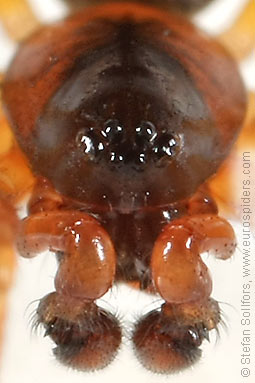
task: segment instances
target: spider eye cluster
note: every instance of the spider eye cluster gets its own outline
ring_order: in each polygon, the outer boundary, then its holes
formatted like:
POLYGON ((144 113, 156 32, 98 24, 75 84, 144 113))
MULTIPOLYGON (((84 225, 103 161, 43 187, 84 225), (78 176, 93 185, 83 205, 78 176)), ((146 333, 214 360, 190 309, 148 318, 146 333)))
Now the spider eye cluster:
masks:
POLYGON ((108 119, 101 130, 93 127, 80 129, 76 136, 76 144, 83 152, 87 157, 87 159, 95 163, 104 161, 112 165, 132 164, 136 168, 140 168, 149 163, 159 167, 164 166, 178 151, 180 144, 179 137, 175 134, 164 131, 158 132, 154 124, 149 121, 141 121, 132 132, 116 119, 108 119))
POLYGON ((140 125, 136 128, 136 132, 135 145, 140 152, 139 159, 140 163, 143 164, 149 161, 153 162, 156 166, 161 167, 169 161, 173 155, 177 154, 180 141, 178 135, 173 133, 169 133, 164 130, 160 132, 157 131, 153 123, 146 121, 142 121, 140 125))

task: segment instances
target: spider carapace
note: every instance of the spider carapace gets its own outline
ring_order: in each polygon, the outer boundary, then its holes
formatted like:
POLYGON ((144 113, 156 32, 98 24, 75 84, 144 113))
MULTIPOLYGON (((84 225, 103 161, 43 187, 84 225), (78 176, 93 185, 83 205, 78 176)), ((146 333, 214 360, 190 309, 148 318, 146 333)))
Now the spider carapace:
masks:
POLYGON ((20 255, 30 258, 48 249, 56 253, 58 264, 54 292, 41 299, 37 311, 37 320, 56 344, 54 354, 63 363, 82 370, 100 369, 109 364, 118 351, 122 336, 121 326, 117 317, 98 306, 95 301, 106 293, 115 282, 123 282, 160 295, 165 302, 159 309, 151 311, 136 322, 132 336, 135 353, 145 367, 155 372, 169 373, 190 366, 201 356, 200 346, 211 330, 216 328, 220 321, 219 304, 211 297, 212 285, 210 274, 200 255, 207 250, 222 260, 233 255, 236 245, 235 234, 230 224, 218 215, 217 205, 210 193, 208 183, 230 151, 242 125, 246 107, 245 91, 235 62, 227 51, 215 40, 205 35, 181 14, 134 3, 117 2, 84 9, 53 25, 42 28, 22 43, 5 76, 2 89, 4 106, 12 129, 35 177, 33 191, 28 204, 28 216, 18 225, 17 244, 20 255))

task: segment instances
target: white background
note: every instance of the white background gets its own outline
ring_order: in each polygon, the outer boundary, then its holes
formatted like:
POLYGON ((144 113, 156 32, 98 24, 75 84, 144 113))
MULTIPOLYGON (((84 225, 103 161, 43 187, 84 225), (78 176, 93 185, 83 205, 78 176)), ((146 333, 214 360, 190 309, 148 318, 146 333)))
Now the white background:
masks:
MULTIPOLYGON (((194 382, 221 383, 229 381, 233 383, 250 382, 255 380, 255 338, 253 338, 252 377, 242 379, 240 373, 241 367, 240 358, 241 350, 240 301, 242 293, 242 263, 241 248, 238 249, 234 257, 228 261, 215 261, 209 257, 204 258, 211 271, 214 282, 213 297, 221 302, 227 329, 221 329, 221 335, 218 341, 212 335, 212 342, 203 346, 203 356, 200 362, 191 369, 173 376, 165 376, 155 375, 143 369, 135 359, 128 339, 124 339, 123 346, 114 363, 108 368, 100 372, 86 374, 75 372, 59 365, 51 354, 51 340, 32 333, 29 323, 29 318, 36 308, 37 300, 52 290, 55 270, 55 263, 53 254, 43 255, 33 260, 27 260, 19 259, 16 281, 10 296, 10 307, 5 338, 5 344, 1 375, 1 383, 61 383, 70 382, 74 383, 119 382, 139 381, 139 383, 146 383, 169 382, 173 383, 194 382)), ((128 334, 135 319, 159 304, 159 298, 152 299, 139 292, 131 290, 125 287, 115 287, 104 299, 103 304, 114 311, 120 312, 128 334)), ((217 33, 230 24, 233 18, 239 11, 246 0, 216 0, 212 5, 196 17, 196 22, 211 33, 217 33)), ((43 21, 53 20, 67 14, 67 10, 60 0, 31 0, 34 10, 43 21)), ((7 37, 0 27, 0 44, 1 50, 0 67, 3 71, 15 50, 15 45, 7 37)), ((252 65, 252 56, 242 64, 241 69, 247 85, 254 88, 255 70, 252 65)), ((255 321, 253 315, 253 336, 255 336, 255 321)), ((240 233, 240 225, 235 224, 236 231, 240 233)), ((255 293, 253 299, 253 312, 255 312, 255 293)), ((252 288, 255 290, 255 280, 252 288)))

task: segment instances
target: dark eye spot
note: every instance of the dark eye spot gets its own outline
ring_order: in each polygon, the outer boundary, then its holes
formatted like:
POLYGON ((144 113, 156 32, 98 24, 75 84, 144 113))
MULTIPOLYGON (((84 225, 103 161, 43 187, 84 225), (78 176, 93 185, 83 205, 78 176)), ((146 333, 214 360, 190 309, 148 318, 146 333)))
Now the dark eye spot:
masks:
POLYGON ((174 155, 175 155, 179 152, 180 148, 180 138, 176 135, 171 134, 167 133, 164 133, 157 139, 153 148, 153 151, 155 155, 155 159, 157 166, 164 166, 165 163, 172 159, 174 155))
POLYGON ((177 144, 177 143, 176 139, 172 136, 173 137, 169 138, 167 144, 163 144, 161 149, 166 155, 171 156, 172 156, 175 148, 176 148, 177 144))
POLYGON ((93 161, 99 158, 99 154, 104 148, 104 144, 98 140, 92 129, 88 130, 83 129, 78 132, 75 138, 75 141, 77 146, 84 154, 89 160, 93 160, 93 161))
POLYGON ((85 130, 81 130, 77 133, 76 138, 76 143, 78 147, 83 147, 85 152, 90 149, 93 145, 91 137, 89 137, 88 132, 85 131, 85 130))
POLYGON ((117 143, 122 141, 123 137, 123 127, 119 122, 117 119, 110 119, 105 123, 104 128, 101 132, 101 133, 105 139, 106 138, 110 143, 117 143))
POLYGON ((136 129, 136 136, 137 140, 148 142, 152 142, 156 138, 157 134, 154 124, 149 121, 142 121, 136 129))

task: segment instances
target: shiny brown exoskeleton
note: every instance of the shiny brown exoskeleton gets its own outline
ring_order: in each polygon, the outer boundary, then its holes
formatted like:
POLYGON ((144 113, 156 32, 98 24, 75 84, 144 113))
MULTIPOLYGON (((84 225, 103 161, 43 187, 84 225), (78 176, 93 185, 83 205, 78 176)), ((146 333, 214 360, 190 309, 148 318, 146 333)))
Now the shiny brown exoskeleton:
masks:
POLYGON ((216 172, 222 162, 228 155, 241 127, 245 112, 246 100, 243 85, 233 60, 221 45, 204 35, 180 15, 134 4, 106 4, 82 11, 62 22, 42 29, 23 43, 7 73, 3 86, 3 98, 10 122, 20 146, 27 157, 37 180, 29 205, 29 215, 22 223, 17 241, 20 254, 29 258, 47 249, 57 253, 59 266, 55 281, 56 291, 42 299, 37 310, 38 321, 44 325, 46 332, 56 343, 55 354, 60 361, 81 370, 102 368, 114 358, 121 341, 121 329, 117 318, 96 305, 94 301, 104 295, 114 282, 125 282, 138 285, 144 291, 159 293, 165 301, 161 308, 142 317, 135 326, 133 340, 136 353, 143 365, 155 372, 172 372, 189 366, 199 358, 201 343, 220 322, 219 304, 210 297, 212 284, 208 269, 199 255, 205 251, 212 252, 217 258, 226 259, 233 254, 236 243, 233 229, 227 221, 218 216, 216 204, 208 191, 207 182, 216 172))
MULTIPOLYGON (((138 2, 145 5, 153 5, 168 9, 172 9, 183 12, 187 13, 194 12, 204 7, 213 1, 211 0, 129 0, 132 2, 136 3, 138 2)), ((74 8, 80 8, 86 5, 93 5, 110 2, 107 0, 64 0, 74 8)), ((128 0, 115 0, 116 3, 128 2, 128 0)))

